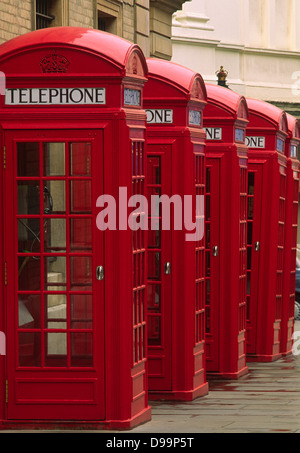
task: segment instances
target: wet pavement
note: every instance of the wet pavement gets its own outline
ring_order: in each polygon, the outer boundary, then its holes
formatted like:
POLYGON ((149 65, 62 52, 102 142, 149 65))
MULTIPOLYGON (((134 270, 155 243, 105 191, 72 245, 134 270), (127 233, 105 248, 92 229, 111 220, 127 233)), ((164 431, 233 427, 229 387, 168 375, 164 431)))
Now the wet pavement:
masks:
MULTIPOLYGON (((151 402, 152 410, 152 420, 146 424, 133 429, 132 433, 300 433, 300 354, 280 359, 270 363, 248 363, 249 373, 237 381, 221 380, 209 381, 209 394, 191 402, 183 403, 151 402)), ((300 331, 300 321, 296 321, 295 326, 295 331, 300 331)), ((300 353, 300 343, 298 349, 300 353)))

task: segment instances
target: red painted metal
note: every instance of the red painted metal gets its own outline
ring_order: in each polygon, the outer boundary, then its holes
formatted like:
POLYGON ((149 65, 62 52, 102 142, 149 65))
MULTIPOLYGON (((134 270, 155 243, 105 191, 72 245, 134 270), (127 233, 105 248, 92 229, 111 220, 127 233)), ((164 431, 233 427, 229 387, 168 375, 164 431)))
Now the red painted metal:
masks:
POLYGON ((0 381, 8 386, 8 399, 0 392, 0 426, 50 426, 54 425, 129 428, 150 418, 147 382, 145 297, 146 293, 145 231, 133 232, 129 228, 100 231, 95 224, 101 209, 95 205, 99 196, 105 194, 113 195, 118 204, 120 186, 129 194, 144 194, 146 117, 142 105, 142 93, 147 74, 147 64, 139 47, 113 35, 90 29, 64 27, 39 30, 14 39, 0 46, 0 68, 5 74, 9 97, 7 101, 1 96, 0 114, 1 132, 1 151, 6 147, 6 157, 1 162, 1 211, 4 216, 4 228, 1 232, 1 269, 8 279, 1 283, 0 327, 7 335, 7 355, 0 357, 0 381), (83 103, 73 93, 73 102, 67 101, 66 88, 98 88, 97 97, 87 97, 83 103), (61 93, 61 104, 45 105, 49 87, 61 93), (50 310, 50 299, 58 305, 58 295, 62 301, 63 316, 50 310), (54 147, 64 148, 63 172, 56 170, 63 154, 54 147), (58 237, 55 223, 63 225, 64 239, 58 237), (99 265, 104 266, 104 280, 100 270, 99 265), (43 89, 37 93, 28 89, 43 89), (65 271, 58 266, 63 262, 65 271), (52 341, 55 336, 59 346, 52 341))
POLYGON ((236 379, 247 373, 245 336, 246 332, 246 248, 247 150, 245 143, 245 131, 248 121, 248 112, 245 98, 225 88, 206 83, 208 102, 204 112, 204 125, 206 129, 206 209, 205 213, 206 235, 206 362, 208 376, 215 376, 236 379))
MULTIPOLYGON (((171 228, 167 230, 162 229, 161 213, 154 213, 150 219, 159 223, 159 231, 149 231, 148 255, 149 259, 148 276, 148 333, 149 387, 151 399, 191 400, 207 393, 208 387, 205 374, 204 351, 204 239, 187 241, 188 226, 183 223, 183 228, 177 230, 174 224, 173 210, 171 228)), ((148 199, 155 194, 181 197, 183 207, 185 194, 195 200, 195 194, 204 196, 205 183, 204 166, 204 153, 205 135, 202 124, 202 114, 206 101, 206 89, 201 76, 186 68, 174 63, 148 58, 149 78, 144 91, 144 105, 147 111, 148 121, 147 133, 148 199)), ((197 212, 198 221, 203 221, 203 213, 197 212)))
POLYGON ((281 355, 280 346, 280 333, 283 304, 284 251, 286 193, 287 159, 285 155, 285 142, 288 133, 288 129, 286 113, 271 104, 262 101, 247 99, 249 111, 249 123, 247 131, 249 151, 248 158, 249 179, 248 190, 248 279, 247 342, 247 360, 264 361, 270 361, 278 359, 281 355))
POLYGON ((283 296, 281 322, 280 351, 284 355, 291 354, 293 343, 292 337, 294 329, 295 284, 296 271, 297 239, 298 215, 299 189, 299 180, 300 164, 298 158, 298 149, 300 141, 300 124, 299 120, 287 113, 288 127, 288 136, 285 151, 287 159, 286 205, 285 224, 284 251, 283 282, 283 296))

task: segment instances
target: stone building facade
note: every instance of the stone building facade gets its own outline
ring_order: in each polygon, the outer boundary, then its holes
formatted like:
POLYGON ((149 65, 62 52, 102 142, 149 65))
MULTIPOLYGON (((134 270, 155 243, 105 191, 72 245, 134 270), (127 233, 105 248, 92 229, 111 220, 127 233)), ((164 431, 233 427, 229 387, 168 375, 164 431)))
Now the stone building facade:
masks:
POLYGON ((21 0, 0 0, 0 44, 16 36, 41 28, 56 26, 77 26, 100 29, 114 34, 136 43, 141 47, 147 57, 151 56, 170 60, 172 55, 171 34, 172 14, 183 6, 184 0, 21 0))
POLYGON ((200 72, 206 82, 216 83, 216 73, 222 65, 228 72, 227 82, 230 88, 243 95, 268 101, 300 118, 300 69, 299 65, 300 51, 300 2, 296 0, 193 0, 184 4, 181 10, 176 12, 173 17, 173 31, 172 35, 173 49, 173 60, 200 72))

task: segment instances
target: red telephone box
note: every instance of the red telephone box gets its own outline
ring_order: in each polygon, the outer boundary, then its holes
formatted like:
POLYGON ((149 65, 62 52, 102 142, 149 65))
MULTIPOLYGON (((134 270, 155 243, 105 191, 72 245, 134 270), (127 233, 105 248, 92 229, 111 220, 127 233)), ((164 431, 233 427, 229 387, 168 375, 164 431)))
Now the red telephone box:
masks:
POLYGON ((174 63, 153 59, 147 59, 149 73, 144 92, 144 104, 147 114, 147 182, 149 203, 152 196, 158 196, 167 200, 167 208, 165 212, 163 202, 152 209, 149 218, 148 241, 148 303, 147 322, 148 336, 149 388, 152 399, 158 398, 184 400, 190 400, 207 393, 208 389, 205 373, 204 352, 204 264, 203 211, 198 203, 195 210, 196 194, 200 203, 204 201, 205 180, 204 175, 204 153, 205 135, 202 125, 202 114, 206 101, 206 89, 201 76, 186 68, 174 63), (192 230, 187 223, 189 221, 198 224, 198 238, 192 230), (189 201, 192 201, 191 212, 187 210, 189 201), (170 223, 164 225, 170 212, 170 223))
POLYGON ((247 128, 247 143, 249 148, 248 161, 248 195, 247 286, 247 359, 258 361, 273 361, 281 356, 280 347, 280 332, 283 302, 284 250, 286 195, 287 159, 285 155, 285 142, 288 130, 286 113, 274 106, 266 102, 252 99, 247 99, 249 111, 249 124, 247 128))
POLYGON ((130 194, 144 191, 144 152, 146 117, 142 105, 142 94, 147 72, 146 61, 139 47, 113 35, 91 29, 67 27, 43 29, 16 38, 0 46, 0 70, 6 74, 6 94, 2 96, 0 109, 2 162, 1 181, 3 229, 2 233, 3 253, 2 271, 5 276, 1 299, 0 324, 6 335, 7 350, 4 368, 1 364, 0 426, 73 425, 100 427, 129 428, 150 418, 146 375, 145 298, 145 231, 133 232, 112 209, 108 221, 102 208, 118 204, 120 188, 130 194), (123 225, 113 225, 115 216, 123 225))
POLYGON ((241 377, 247 373, 245 336, 246 332, 246 246, 247 158, 247 147, 245 143, 245 131, 248 121, 248 110, 245 98, 228 89, 218 86, 206 84, 208 100, 208 104, 204 112, 204 124, 206 131, 206 189, 205 208, 206 300, 205 304, 206 320, 206 363, 208 375, 234 379, 241 377))
POLYGON ((286 206, 285 225, 284 248, 283 283, 283 296, 281 320, 281 325, 280 348, 282 354, 286 355, 292 352, 293 341, 292 337, 294 329, 295 290, 297 242, 298 212, 299 190, 299 180, 300 164, 298 158, 298 148, 300 141, 300 124, 299 120, 287 113, 288 127, 288 137, 286 141, 285 153, 287 158, 286 189, 286 206))

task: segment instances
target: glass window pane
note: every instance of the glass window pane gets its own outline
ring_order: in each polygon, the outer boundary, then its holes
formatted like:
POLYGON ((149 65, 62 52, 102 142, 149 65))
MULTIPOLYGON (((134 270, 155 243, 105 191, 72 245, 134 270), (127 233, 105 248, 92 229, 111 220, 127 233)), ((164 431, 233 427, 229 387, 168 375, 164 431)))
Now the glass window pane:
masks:
POLYGON ((254 195, 254 187, 255 177, 255 173, 253 172, 249 172, 248 175, 248 194, 250 195, 254 195))
POLYGON ((19 344, 19 366, 41 367, 41 332, 19 332, 18 336, 19 344))
POLYGON ((156 285, 148 284, 147 289, 147 306, 149 311, 154 312, 160 312, 161 296, 161 285, 156 285))
POLYGON ((148 157, 147 162, 147 167, 148 174, 147 172, 148 182, 150 184, 160 184, 161 182, 161 176, 160 157, 158 156, 151 156, 153 157, 148 157))
POLYGON ((19 291, 36 291, 40 290, 41 286, 40 258, 37 256, 29 256, 27 257, 23 256, 18 258, 18 271, 19 291))
POLYGON ((91 172, 90 173, 91 165, 91 143, 70 143, 70 176, 90 176, 91 172))
POLYGON ((161 189, 156 187, 148 187, 147 190, 148 194, 149 206, 151 201, 151 216, 154 217, 160 217, 161 215, 162 208, 162 204, 159 199, 160 196, 161 198, 161 189))
POLYGON ((58 176, 65 175, 65 143, 44 143, 43 148, 43 154, 44 176, 58 176))
POLYGON ((62 294, 49 294, 45 296, 45 327, 51 329, 49 328, 56 329, 67 329, 67 305, 66 301, 67 301, 66 295, 62 294))
POLYGON ((75 257, 71 256, 70 259, 70 289, 73 291, 79 290, 81 291, 88 290, 88 291, 92 289, 92 257, 86 256, 79 256, 75 257))
POLYGON ((161 275, 160 270, 160 252, 150 252, 149 250, 148 255, 148 278, 154 280, 159 280, 161 275))
POLYGON ((59 256, 54 256, 52 257, 46 257, 44 263, 44 268, 46 285, 46 289, 50 291, 57 291, 62 290, 62 291, 66 289, 66 258, 59 256))
POLYGON ((161 222, 160 219, 156 219, 152 218, 153 219, 149 219, 148 241, 148 247, 151 248, 160 248, 161 246, 161 232, 159 228, 161 222))
POLYGON ((48 253, 49 252, 62 252, 66 251, 66 220, 64 219, 49 218, 44 220, 44 251, 48 253))
POLYGON ((74 251, 91 250, 92 248, 92 222, 91 218, 71 218, 70 221, 70 249, 73 253, 74 251))
POLYGON ((254 205, 254 198, 252 197, 250 198, 249 196, 248 201, 248 219, 253 219, 254 205))
POLYGON ((49 332, 45 334, 45 366, 60 366, 67 367, 67 332, 49 332))
POLYGON ((18 218, 18 251, 21 253, 40 253, 40 219, 34 218, 25 219, 27 218, 18 218))
POLYGON ((27 294, 23 295, 18 295, 18 324, 19 328, 23 329, 27 329, 40 328, 41 326, 41 312, 40 295, 34 295, 27 294))
POLYGON ((88 332, 71 332, 71 366, 89 367, 93 366, 93 337, 92 333, 88 332))
POLYGON ((92 206, 91 199, 91 180, 74 180, 70 182, 70 213, 91 213, 92 206))
POLYGON ((93 300, 92 295, 72 295, 70 299, 71 309, 71 328, 75 329, 87 329, 92 328, 93 314, 93 307, 92 302, 93 300))
POLYGON ((39 181, 18 181, 18 215, 40 215, 40 188, 39 181))
POLYGON ((44 187, 44 214, 63 214, 66 212, 65 191, 65 182, 62 180, 52 180, 50 181, 46 181, 44 187))
POLYGON ((17 144, 17 176, 26 177, 39 176, 40 172, 39 169, 39 142, 24 142, 17 144))
POLYGON ((148 319, 148 344, 151 345, 156 345, 156 346, 161 344, 161 318, 156 316, 149 316, 148 319))

